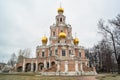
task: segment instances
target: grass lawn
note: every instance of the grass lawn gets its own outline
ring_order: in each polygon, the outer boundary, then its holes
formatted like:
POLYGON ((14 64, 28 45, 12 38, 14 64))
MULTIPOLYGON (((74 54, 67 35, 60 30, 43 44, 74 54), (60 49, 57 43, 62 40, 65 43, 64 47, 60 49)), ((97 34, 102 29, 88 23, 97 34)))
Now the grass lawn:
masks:
POLYGON ((120 75, 116 75, 110 74, 109 75, 99 76, 96 78, 99 80, 120 80, 120 75))
POLYGON ((30 74, 11 74, 13 75, 9 74, 0 74, 0 80, 80 80, 80 77, 75 77, 77 76, 72 77, 58 76, 37 76, 30 74))
MULTIPOLYGON (((0 74, 0 80, 95 80, 95 76, 83 76, 85 77, 77 76, 72 76, 66 77, 68 76, 41 76, 40 74, 38 75, 39 74, 29 73, 19 73, 15 74, 0 74)), ((96 76, 97 80, 120 80, 120 75, 117 75, 113 74, 115 75, 111 74, 99 74, 96 76)))

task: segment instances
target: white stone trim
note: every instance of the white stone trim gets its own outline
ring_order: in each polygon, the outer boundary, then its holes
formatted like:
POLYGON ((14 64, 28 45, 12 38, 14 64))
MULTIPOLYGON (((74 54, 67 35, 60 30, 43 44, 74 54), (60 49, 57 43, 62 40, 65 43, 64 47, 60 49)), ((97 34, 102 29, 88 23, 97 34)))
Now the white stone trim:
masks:
POLYGON ((65 61, 65 72, 68 72, 68 61, 65 61))
POLYGON ((23 72, 25 72, 25 59, 23 59, 23 72))
POLYGON ((75 71, 78 72, 78 61, 75 61, 75 71))

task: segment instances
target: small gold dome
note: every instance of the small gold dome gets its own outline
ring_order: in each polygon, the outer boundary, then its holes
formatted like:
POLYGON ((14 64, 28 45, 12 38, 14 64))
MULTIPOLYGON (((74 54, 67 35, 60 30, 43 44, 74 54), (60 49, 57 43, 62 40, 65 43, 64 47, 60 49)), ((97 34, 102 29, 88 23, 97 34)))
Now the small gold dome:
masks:
POLYGON ((59 34, 59 38, 66 38, 66 34, 64 32, 60 32, 59 34))
POLYGON ((43 37, 42 38, 42 43, 47 43, 47 39, 48 40, 46 36, 45 36, 43 37))
POLYGON ((79 39, 77 38, 76 37, 73 41, 74 44, 78 44, 79 43, 79 39))
POLYGON ((58 13, 61 12, 63 13, 64 11, 64 9, 62 8, 58 8, 58 13))

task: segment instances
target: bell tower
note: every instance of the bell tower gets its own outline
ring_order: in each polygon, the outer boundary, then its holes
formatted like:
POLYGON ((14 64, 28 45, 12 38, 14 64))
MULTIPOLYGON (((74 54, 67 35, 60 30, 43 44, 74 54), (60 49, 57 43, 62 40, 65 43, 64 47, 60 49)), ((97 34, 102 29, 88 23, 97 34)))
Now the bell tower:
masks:
POLYGON ((65 24, 65 16, 63 15, 64 11, 64 9, 60 7, 59 9, 58 7, 58 15, 56 17, 56 23, 57 25, 61 24, 65 24))
POLYGON ((64 9, 60 6, 57 10, 58 13, 56 17, 55 16, 56 24, 51 25, 50 28, 50 39, 49 37, 50 44, 54 45, 57 44, 62 44, 60 43, 69 44, 67 43, 71 44, 73 43, 71 43, 73 39, 72 34, 72 29, 71 25, 67 24, 66 25, 65 19, 66 21, 66 16, 63 15, 64 11, 64 9))

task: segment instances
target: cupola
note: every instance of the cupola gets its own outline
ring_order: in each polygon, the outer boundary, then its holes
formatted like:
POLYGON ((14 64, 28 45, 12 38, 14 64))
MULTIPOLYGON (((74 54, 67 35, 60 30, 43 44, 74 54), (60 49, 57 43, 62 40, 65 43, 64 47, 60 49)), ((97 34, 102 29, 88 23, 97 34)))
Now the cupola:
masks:
POLYGON ((61 13, 59 12, 63 13, 64 11, 64 9, 60 7, 59 9, 58 7, 58 13, 61 13))
POLYGON ((42 37, 42 42, 43 44, 47 44, 47 40, 48 40, 46 36, 42 37))
POLYGON ((66 34, 64 32, 60 32, 59 34, 59 38, 66 38, 66 34))
POLYGON ((79 43, 79 39, 78 38, 74 38, 76 39, 73 39, 73 43, 76 45, 80 44, 79 43))

